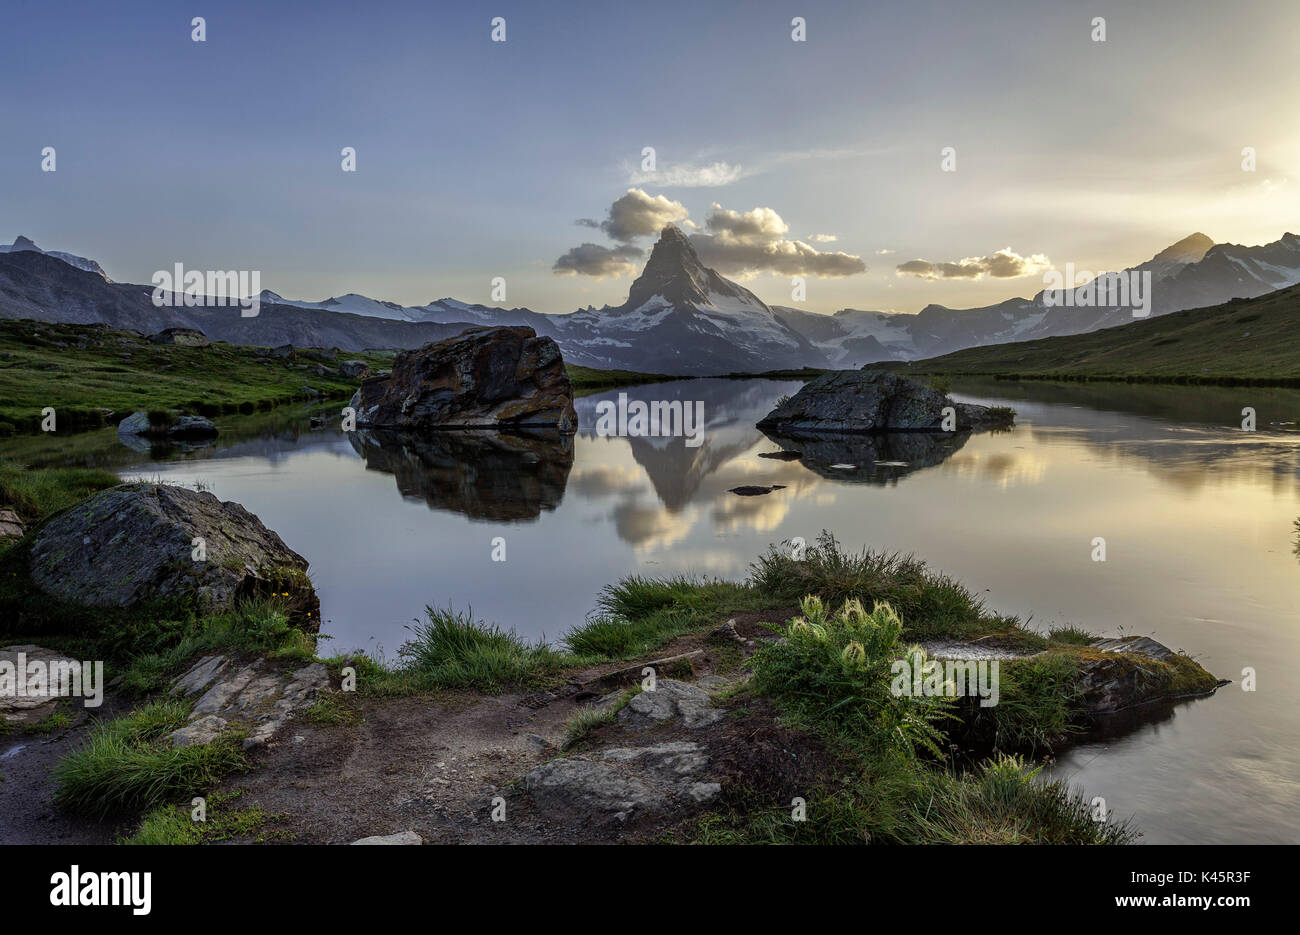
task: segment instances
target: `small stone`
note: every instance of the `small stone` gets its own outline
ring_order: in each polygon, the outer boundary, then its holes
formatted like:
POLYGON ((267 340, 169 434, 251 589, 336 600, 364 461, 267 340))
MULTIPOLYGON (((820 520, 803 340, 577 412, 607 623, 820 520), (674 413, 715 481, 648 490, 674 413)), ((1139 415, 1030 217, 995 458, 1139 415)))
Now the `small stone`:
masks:
POLYGON ((370 836, 351 842, 352 846, 361 845, 423 845, 424 841, 416 831, 404 831, 398 833, 382 836, 370 836))

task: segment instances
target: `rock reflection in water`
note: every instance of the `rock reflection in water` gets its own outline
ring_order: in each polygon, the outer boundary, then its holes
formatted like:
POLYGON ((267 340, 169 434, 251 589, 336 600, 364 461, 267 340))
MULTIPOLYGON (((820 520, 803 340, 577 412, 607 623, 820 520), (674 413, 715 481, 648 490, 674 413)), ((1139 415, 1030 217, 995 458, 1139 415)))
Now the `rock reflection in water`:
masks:
POLYGON ((552 511, 561 503, 574 458, 573 439, 555 432, 506 433, 490 430, 461 430, 416 434, 377 430, 359 430, 348 434, 352 445, 363 458, 368 469, 393 474, 402 496, 423 499, 431 508, 459 512, 475 520, 528 521, 537 519, 543 510, 552 511))
POLYGON ((820 476, 844 482, 886 485, 916 471, 939 464, 962 448, 970 437, 970 431, 937 433, 905 432, 857 434, 783 435, 768 431, 763 433, 784 450, 801 452, 800 463, 820 476))

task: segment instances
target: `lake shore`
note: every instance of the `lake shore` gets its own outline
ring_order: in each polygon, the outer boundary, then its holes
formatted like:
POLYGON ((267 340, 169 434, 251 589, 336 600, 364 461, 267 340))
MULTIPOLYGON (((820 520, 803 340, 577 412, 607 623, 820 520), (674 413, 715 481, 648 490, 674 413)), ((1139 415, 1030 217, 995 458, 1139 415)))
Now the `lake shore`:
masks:
MULTIPOLYGON (((1095 819, 1092 806, 1062 784, 1037 782, 1033 757, 1064 747, 1121 692, 1120 707, 1211 693, 1217 680, 1188 657, 1173 653, 1167 660, 1100 647, 1074 627, 1037 634, 1013 619, 990 613, 960 584, 907 557, 845 551, 827 535, 798 559, 774 546, 744 582, 628 577, 604 589, 596 614, 552 646, 450 610, 432 609, 394 665, 357 655, 319 659, 317 646, 272 599, 214 616, 174 609, 172 623, 161 626, 155 610, 115 621, 131 638, 111 646, 92 631, 39 633, 40 642, 78 659, 107 658, 112 717, 102 718, 63 704, 8 734, 58 740, 42 747, 50 777, 41 795, 24 792, 28 813, 35 797, 80 820, 86 839, 186 843, 222 840, 332 842, 412 830, 428 841, 977 842, 1107 843, 1132 840, 1128 823, 1095 819), (327 675, 291 714, 272 742, 244 749, 255 722, 232 724, 210 739, 177 749, 165 738, 190 724, 211 693, 225 698, 244 671, 281 684, 314 666, 327 675), (998 704, 981 707, 978 696, 896 691, 894 664, 929 660, 916 646, 977 646, 999 659, 998 704), (217 673, 201 698, 173 688, 203 666, 217 673), (185 816, 196 794, 212 802, 214 818, 199 828, 185 816)), ((107 478, 57 470, 26 480, 28 536, 107 478)), ((2 555, 7 643, 27 644, 33 595, 23 576, 24 539, 2 555)))

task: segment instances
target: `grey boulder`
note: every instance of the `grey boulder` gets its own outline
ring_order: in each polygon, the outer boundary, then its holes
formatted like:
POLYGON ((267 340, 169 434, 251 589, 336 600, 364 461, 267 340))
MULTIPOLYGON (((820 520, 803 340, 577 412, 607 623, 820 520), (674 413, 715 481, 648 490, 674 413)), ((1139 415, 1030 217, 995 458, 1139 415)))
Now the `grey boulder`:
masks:
POLYGON ((913 431, 934 432, 943 430, 944 408, 952 407, 956 416, 955 429, 960 430, 989 426, 997 421, 986 407, 954 402, 940 391, 914 380, 885 370, 830 371, 807 383, 798 393, 781 403, 757 424, 760 429, 789 436, 812 435, 823 433, 857 433, 913 431))
POLYGON ((192 599, 210 611, 228 610, 238 599, 278 595, 285 600, 293 623, 313 633, 319 628, 319 601, 306 574, 308 563, 240 504, 220 501, 214 494, 165 485, 138 483, 119 486, 99 493, 53 518, 35 534, 30 547, 28 570, 33 584, 49 595, 81 606, 129 608, 153 600, 192 599))

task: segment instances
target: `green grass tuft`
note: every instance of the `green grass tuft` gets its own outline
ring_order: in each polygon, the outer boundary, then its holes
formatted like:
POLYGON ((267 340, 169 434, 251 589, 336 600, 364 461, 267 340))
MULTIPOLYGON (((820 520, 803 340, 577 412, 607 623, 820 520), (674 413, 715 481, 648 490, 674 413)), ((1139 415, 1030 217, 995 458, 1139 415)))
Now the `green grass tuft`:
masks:
POLYGON ((814 594, 828 603, 837 605, 852 597, 866 603, 887 602, 906 622, 905 637, 914 640, 963 638, 987 630, 987 619, 981 603, 968 589, 950 577, 930 570, 925 562, 910 555, 864 550, 858 553, 846 552, 829 532, 823 531, 815 544, 808 547, 800 559, 774 546, 752 566, 752 580, 758 590, 788 604, 814 594))
POLYGON ((426 687, 470 689, 495 693, 511 687, 535 687, 558 675, 567 660, 544 643, 527 643, 514 632, 473 618, 472 610, 462 613, 428 607, 428 622, 413 626, 413 638, 398 651, 407 667, 426 687))
POLYGON ((186 846, 237 840, 259 843, 288 838, 288 833, 269 830, 265 827, 274 818, 259 806, 242 809, 227 807, 243 793, 237 791, 232 793, 215 792, 206 797, 206 815, 204 821, 194 821, 191 805, 162 805, 150 811, 133 834, 122 839, 120 843, 130 845, 186 846))
POLYGON ((64 758, 54 769, 55 803, 68 812, 99 820, 152 808, 167 800, 204 791, 230 772, 247 767, 236 736, 224 737, 214 743, 175 748, 164 739, 166 734, 183 725, 190 706, 175 700, 151 703, 119 719, 95 726, 85 747, 64 758))

